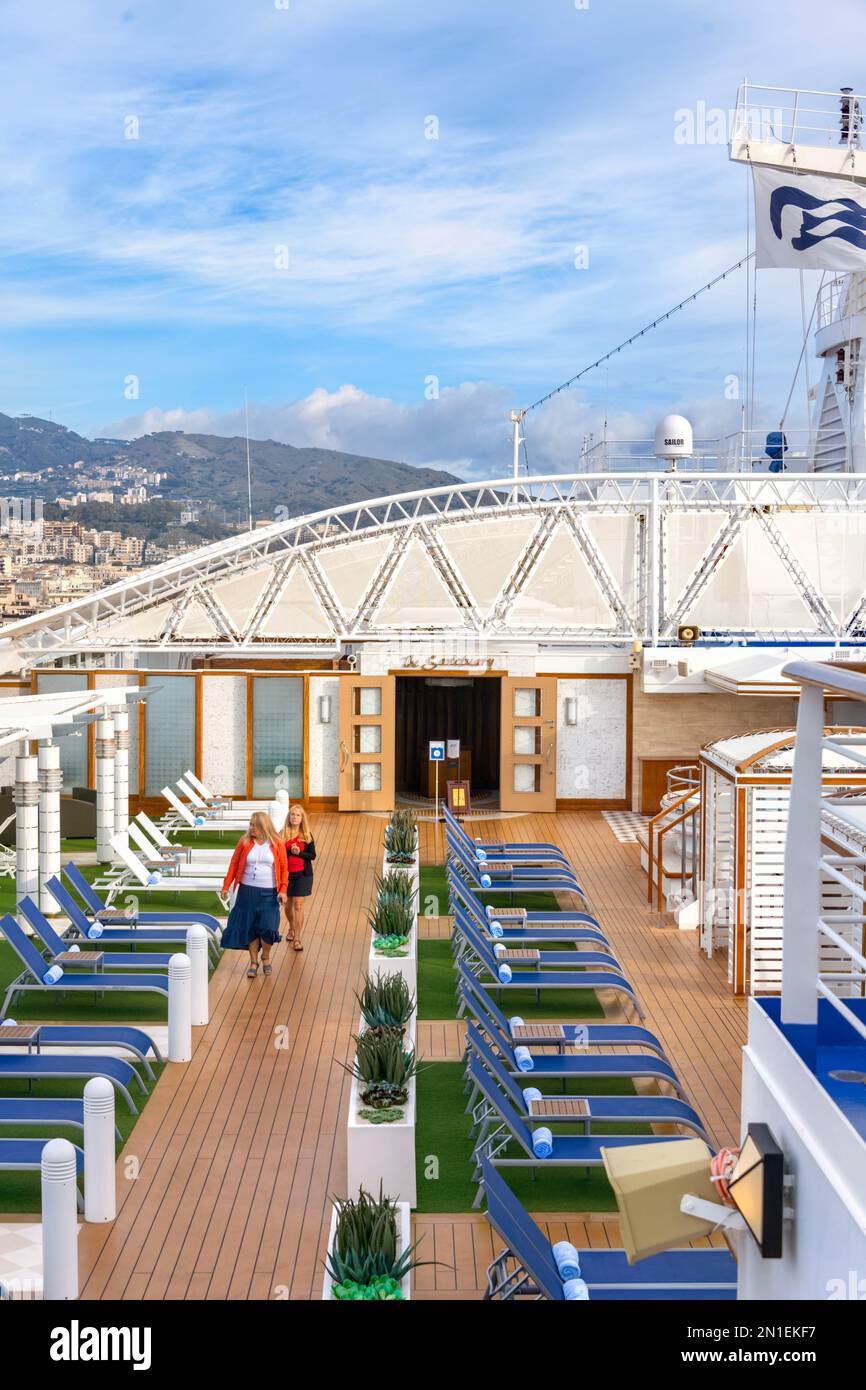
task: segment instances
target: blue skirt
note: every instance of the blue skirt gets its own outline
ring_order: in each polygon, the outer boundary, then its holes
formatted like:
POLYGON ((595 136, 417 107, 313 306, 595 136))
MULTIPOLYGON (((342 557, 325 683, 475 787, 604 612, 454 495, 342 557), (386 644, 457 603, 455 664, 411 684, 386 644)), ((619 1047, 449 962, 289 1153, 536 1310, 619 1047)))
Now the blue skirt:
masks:
POLYGON ((250 943, 258 939, 267 944, 274 944, 282 939, 279 932, 280 908, 275 888, 261 888, 240 884, 236 900, 221 936, 221 948, 232 950, 246 950, 250 943))

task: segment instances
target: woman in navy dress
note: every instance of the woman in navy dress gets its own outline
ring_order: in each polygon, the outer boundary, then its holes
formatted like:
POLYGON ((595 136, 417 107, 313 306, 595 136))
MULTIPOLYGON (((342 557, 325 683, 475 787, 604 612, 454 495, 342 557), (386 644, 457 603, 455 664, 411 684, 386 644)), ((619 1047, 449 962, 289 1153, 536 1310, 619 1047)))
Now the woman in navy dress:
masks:
POLYGON ((304 923, 304 900, 311 895, 313 880, 312 862, 316 857, 316 849, 305 809, 299 804, 290 807, 282 835, 286 845, 288 876, 288 888, 286 904, 286 913, 288 925, 288 937, 296 952, 304 949, 301 940, 304 923))
POLYGON ((247 951, 249 955, 248 979, 257 976, 260 952, 264 975, 271 975, 270 950, 280 940, 279 927, 281 910, 286 900, 288 872, 285 845, 269 816, 261 812, 251 814, 248 830, 235 848, 220 896, 227 906, 230 890, 236 886, 237 895, 221 937, 223 949, 247 951))

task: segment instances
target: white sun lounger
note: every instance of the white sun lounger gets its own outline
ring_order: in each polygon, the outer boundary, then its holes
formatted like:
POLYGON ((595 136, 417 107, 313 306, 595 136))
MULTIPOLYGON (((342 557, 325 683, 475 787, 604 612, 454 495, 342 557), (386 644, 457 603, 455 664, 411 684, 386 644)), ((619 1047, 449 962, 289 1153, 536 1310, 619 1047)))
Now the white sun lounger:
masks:
POLYGON ((215 869, 211 875, 185 874, 171 875, 150 871, 129 845, 127 836, 117 834, 110 838, 111 845, 124 867, 122 871, 113 870, 95 884, 95 888, 104 888, 111 897, 134 884, 145 891, 212 891, 216 894, 221 889, 224 873, 215 869))
POLYGON ((192 855, 187 855, 183 846, 174 851, 170 845, 168 850, 154 843, 148 836, 142 826, 134 820, 128 824, 128 836, 143 858, 147 868, 152 871, 162 871, 171 875, 209 874, 217 868, 223 872, 227 869, 232 852, 231 847, 196 849, 192 855))

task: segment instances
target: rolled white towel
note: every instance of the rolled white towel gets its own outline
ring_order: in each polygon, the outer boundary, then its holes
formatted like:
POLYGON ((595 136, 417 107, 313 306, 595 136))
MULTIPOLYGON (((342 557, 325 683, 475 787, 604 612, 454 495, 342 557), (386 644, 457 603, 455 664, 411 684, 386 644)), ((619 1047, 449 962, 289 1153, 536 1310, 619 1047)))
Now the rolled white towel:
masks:
POLYGON ((510 966, 505 961, 498 966, 498 978, 501 983, 506 984, 512 980, 512 971, 510 966))
POLYGON ((45 971, 42 977, 42 982, 46 985, 52 985, 58 982, 63 977, 63 968, 55 964, 45 971))
POLYGON ((501 924, 496 921, 491 921, 489 927, 490 935, 494 938, 501 938, 504 934, 504 930, 501 924))
POLYGON ((581 1273, 578 1251, 570 1241, 558 1241, 552 1247, 552 1253, 563 1282, 580 1279, 581 1273))
POLYGON ((162 879, 162 874, 158 871, 154 871, 148 875, 147 882, 149 886, 155 886, 161 883, 162 879))
POLYGON ((495 957, 500 958, 504 954, 507 949, 504 944, 500 942, 496 942, 493 948, 495 957))
POLYGON ((514 1059, 520 1072, 528 1072, 534 1070, 534 1059, 528 1048, 524 1046, 518 1046, 514 1051, 514 1059))
POLYGON ((480 882, 483 887, 488 888, 491 886, 491 880, 490 875, 485 873, 481 875, 480 882))
POLYGON ((476 858, 479 862, 483 862, 487 860, 487 855, 486 851, 479 847, 476 847, 476 858))
POLYGON ((98 923, 92 923, 88 928, 87 933, 87 937, 92 940, 99 939, 103 933, 103 927, 98 923))
POLYGON ((197 815, 194 820, 196 826, 201 826, 205 824, 205 818, 197 815))
POLYGON ((525 1021, 523 1017, 519 1016, 514 1016, 509 1019, 509 1028, 513 1032, 516 1027, 524 1026, 525 1021))
POLYGON ((543 1098, 542 1093, 537 1088, 532 1087, 523 1089, 522 1094, 526 1104, 527 1112, 529 1112, 531 1107, 531 1102, 536 1101, 541 1101, 543 1098))
POLYGON ((496 907, 492 905, 488 905, 485 910, 488 918, 489 919, 494 917, 496 913, 496 907))
POLYGON ((8 1017, 2 1020, 0 1026, 5 1027, 13 1027, 18 1025, 15 1020, 8 1017))
POLYGON ((563 1293, 565 1301, 589 1301, 590 1297, 588 1287, 583 1278, 573 1278, 563 1283, 563 1293))
POLYGON ((546 1127, 541 1127, 533 1132, 532 1139, 532 1143, 534 1155, 540 1159, 546 1159, 551 1157, 553 1152, 553 1138, 552 1131, 546 1127))
POLYGON ((72 944, 67 948, 70 953, 80 953, 80 946, 76 944, 72 944))

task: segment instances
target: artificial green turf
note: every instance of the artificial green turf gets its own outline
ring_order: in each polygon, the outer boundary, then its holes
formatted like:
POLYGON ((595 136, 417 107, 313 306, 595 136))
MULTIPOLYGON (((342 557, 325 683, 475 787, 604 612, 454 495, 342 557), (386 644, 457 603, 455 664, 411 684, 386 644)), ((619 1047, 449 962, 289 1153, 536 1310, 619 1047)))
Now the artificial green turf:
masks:
MULTIPOLYGON (((2 1171, 0 1175, 0 1213, 38 1213, 41 1209, 40 1176, 39 1172, 18 1172, 2 1171)), ((83 1095, 84 1079, 46 1079, 33 1081, 30 1091, 25 1079, 0 1081, 0 1096, 9 1097, 28 1095, 56 1099, 79 1098, 83 1095)), ((49 1138, 62 1137, 83 1148, 83 1132, 64 1125, 26 1126, 4 1125, 0 1128, 0 1138, 49 1138)), ((121 1140, 116 1143, 116 1153, 125 1144, 153 1090, 153 1085, 141 1073, 149 1094, 142 1095, 134 1085, 131 1089, 133 1100, 139 1111, 138 1117, 129 1112, 124 1098, 116 1092, 115 1119, 121 1134, 121 1140)), ((157 1080, 162 1069, 161 1065, 151 1063, 157 1080)), ((125 1055, 124 1060, 132 1060, 131 1056, 125 1055)))
MULTIPOLYGON (((418 947, 418 1018, 422 1020, 445 1020, 457 1017, 456 975, 450 940, 419 940, 418 947)), ((556 1019, 574 1021, 587 1021, 604 1018, 604 1012, 594 991, 574 989, 542 990, 540 1002, 536 1002, 535 990, 510 988, 499 991, 491 983, 486 987, 508 1015, 518 1014, 526 1019, 556 1019)))
MULTIPOLYGON (((475 1197, 470 1119, 464 1112, 467 1100, 461 1063, 436 1063, 424 1066, 417 1079, 416 1118, 417 1212, 422 1213, 470 1211, 475 1197)), ((545 1168, 542 1162, 537 1164, 535 1181, 530 1170, 501 1169, 502 1175, 528 1211, 602 1212, 616 1210, 615 1200, 602 1168, 584 1169, 545 1168)), ((569 1083, 569 1092, 579 1094, 609 1094, 633 1092, 629 1082, 621 1087, 606 1081, 569 1083)), ((616 1125, 616 1133, 649 1133, 647 1127, 616 1125)), ((556 1133, 569 1133, 567 1126, 556 1126, 556 1133)), ((522 1152, 515 1147, 513 1155, 522 1152)))
MULTIPOLYGON (((419 879, 419 911, 422 916, 448 916, 449 905, 445 866, 437 865, 421 865, 419 879)), ((548 892, 494 893, 482 891, 478 896, 483 904, 503 907, 508 906, 520 906, 532 911, 546 911, 557 912, 561 910, 554 894, 548 892)))

